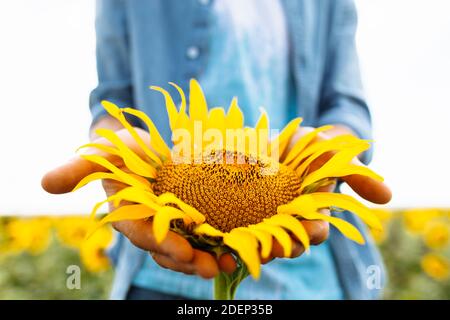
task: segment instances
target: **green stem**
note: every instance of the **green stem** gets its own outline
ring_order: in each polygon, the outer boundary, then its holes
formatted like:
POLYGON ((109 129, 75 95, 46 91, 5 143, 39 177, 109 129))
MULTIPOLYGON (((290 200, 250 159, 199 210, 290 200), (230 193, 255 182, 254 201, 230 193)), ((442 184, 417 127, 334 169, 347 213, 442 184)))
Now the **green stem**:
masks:
POLYGON ((231 288, 228 283, 227 275, 223 272, 220 272, 214 279, 214 299, 217 300, 233 300, 235 294, 231 292, 231 288))
POLYGON ((242 280, 243 280, 249 275, 248 271, 246 267, 242 262, 238 261, 238 266, 236 270, 232 274, 228 274, 221 271, 214 279, 214 300, 233 300, 237 289, 242 280))

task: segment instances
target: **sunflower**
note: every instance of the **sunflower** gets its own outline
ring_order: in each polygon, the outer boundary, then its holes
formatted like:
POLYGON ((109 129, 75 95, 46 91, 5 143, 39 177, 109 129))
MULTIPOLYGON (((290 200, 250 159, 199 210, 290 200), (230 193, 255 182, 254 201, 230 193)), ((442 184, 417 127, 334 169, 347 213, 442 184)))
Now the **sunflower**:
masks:
POLYGON ((134 152, 111 130, 99 129, 95 132, 110 142, 112 146, 92 143, 83 146, 98 149, 122 158, 129 172, 120 169, 104 157, 90 154, 81 154, 83 158, 105 168, 109 172, 97 172, 86 177, 76 185, 75 190, 94 180, 111 179, 119 181, 129 186, 95 205, 92 215, 105 203, 110 202, 117 206, 124 200, 135 204, 121 206, 98 221, 97 226, 120 220, 152 219, 155 238, 159 242, 164 240, 169 230, 175 231, 189 240, 193 245, 217 254, 232 252, 239 261, 239 269, 229 278, 222 273, 216 281, 216 287, 225 284, 238 282, 249 273, 255 280, 260 276, 261 258, 268 258, 274 238, 280 243, 286 257, 290 256, 293 244, 292 238, 296 238, 308 251, 309 239, 301 220, 324 220, 333 225, 348 238, 360 244, 364 244, 364 238, 354 226, 339 218, 321 213, 323 208, 335 208, 339 211, 348 210, 359 216, 371 228, 380 229, 381 225, 377 217, 367 207, 348 195, 317 191, 320 187, 333 183, 335 178, 355 174, 367 176, 382 181, 381 177, 368 168, 352 164, 351 160, 370 147, 370 143, 350 135, 343 135, 322 142, 315 139, 320 132, 329 130, 332 126, 323 126, 303 136, 287 151, 288 143, 302 122, 301 118, 292 119, 278 135, 273 136, 273 130, 269 130, 269 119, 264 111, 254 127, 244 127, 244 117, 234 97, 227 112, 219 107, 209 109, 201 88, 197 81, 192 78, 190 85, 188 114, 185 95, 180 86, 170 83, 181 95, 181 105, 178 110, 169 92, 159 87, 150 87, 164 95, 172 137, 171 148, 165 143, 152 120, 144 112, 131 108, 120 108, 108 101, 102 101, 103 107, 128 130, 146 156, 140 157, 134 152), (147 126, 151 139, 145 142, 127 120, 127 116, 136 116, 147 126), (310 164, 329 151, 335 154, 316 171, 310 170, 310 164))
POLYGON ((108 257, 105 252, 112 240, 113 236, 111 228, 107 227, 102 227, 94 234, 87 240, 83 241, 79 249, 80 257, 81 261, 88 271, 96 273, 101 272, 107 270, 110 266, 110 261, 108 257))
POLYGON ((426 230, 429 223, 437 219, 446 216, 441 210, 432 208, 428 209, 423 209, 417 208, 419 209, 409 209, 404 211, 403 216, 403 222, 407 230, 414 234, 422 234, 426 230))
POLYGON ((389 224, 393 218, 393 217, 395 213, 385 208, 372 208, 372 212, 377 216, 381 223, 383 227, 382 229, 371 229, 369 230, 371 235, 375 242, 375 243, 379 244, 383 243, 386 239, 388 235, 389 224))
POLYGON ((423 238, 425 243, 429 248, 434 249, 440 249, 445 248, 448 244, 450 240, 450 225, 449 221, 444 219, 440 220, 436 219, 436 220, 430 222, 427 226, 423 233, 423 238))
POLYGON ((81 216, 68 216, 66 217, 61 217, 54 220, 54 225, 56 230, 56 234, 60 242, 70 247, 77 248, 81 247, 88 233, 92 226, 92 221, 89 217, 81 216))
POLYGON ((27 252, 33 255, 39 255, 47 249, 51 241, 51 220, 44 217, 37 217, 35 218, 15 218, 10 220, 5 227, 7 242, 5 251, 9 253, 16 253, 27 252))
POLYGON ((443 281, 447 280, 450 276, 450 263, 448 259, 444 256, 437 254, 433 253, 429 253, 422 257, 421 264, 422 268, 427 275, 434 279, 439 281, 443 281))

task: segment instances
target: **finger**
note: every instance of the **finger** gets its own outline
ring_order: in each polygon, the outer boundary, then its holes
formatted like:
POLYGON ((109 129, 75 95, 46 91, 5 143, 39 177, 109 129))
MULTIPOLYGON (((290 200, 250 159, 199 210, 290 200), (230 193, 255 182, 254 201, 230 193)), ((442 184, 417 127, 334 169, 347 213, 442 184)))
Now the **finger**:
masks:
MULTIPOLYGON (((271 254, 269 257, 261 259, 261 263, 264 264, 274 259, 275 258, 283 258, 285 257, 283 248, 278 241, 274 238, 273 241, 271 254)), ((294 239, 292 239, 292 249, 291 253, 289 257, 294 258, 299 256, 304 252, 304 248, 302 244, 298 241, 294 239)))
MULTIPOLYGON (((366 176, 356 175, 341 177, 357 194, 367 200, 377 204, 384 204, 389 202, 392 197, 392 191, 383 183, 366 176)), ((335 132, 327 131, 326 133, 320 132, 312 142, 317 142, 329 139, 333 136, 340 135, 338 134, 353 133, 348 128, 342 129, 337 124, 335 132)), ((310 171, 312 172, 318 169, 324 165, 336 152, 328 152, 317 158, 310 166, 310 171)), ((286 150, 290 150, 299 138, 312 131, 314 128, 306 127, 300 127, 292 137, 286 150)), ((365 166, 357 157, 353 159, 352 163, 359 166, 365 166)))
MULTIPOLYGON (((111 196, 115 194, 121 190, 129 186, 129 185, 119 181, 108 179, 103 179, 102 181, 102 185, 107 197, 111 196)), ((125 202, 121 202, 121 204, 123 203, 125 202)))
POLYGON ((75 186, 86 176, 95 172, 103 172, 108 171, 104 168, 80 157, 75 157, 67 162, 67 163, 50 171, 45 174, 41 181, 42 188, 50 193, 57 194, 66 193, 72 191, 75 186))
MULTIPOLYGON (((381 182, 370 177, 359 175, 351 175, 342 177, 342 180, 348 184, 358 195, 367 200, 371 202, 379 204, 383 204, 388 203, 392 197, 392 193, 388 186, 382 182, 381 182)), ((336 152, 327 152, 319 157, 312 163, 310 167, 312 172, 318 169, 324 165, 336 152)), ((354 158, 351 163, 358 166, 365 166, 358 158, 354 158)))
POLYGON ((359 195, 363 198, 371 202, 378 204, 386 204, 391 200, 392 196, 392 192, 389 187, 385 184, 368 177, 359 175, 352 175, 343 177, 343 181, 344 181, 359 195))
POLYGON ((192 261, 183 263, 175 260, 169 256, 159 253, 152 253, 152 256, 157 263, 161 266, 165 268, 184 273, 189 274, 196 274, 203 278, 208 279, 214 278, 219 272, 219 268, 217 263, 214 257, 210 254, 202 250, 194 249, 194 257, 192 261))
POLYGON ((261 264, 267 264, 267 263, 272 261, 274 258, 272 255, 269 255, 269 256, 265 258, 261 258, 261 264))
POLYGON ((313 245, 317 245, 323 242, 328 238, 329 234, 329 223, 325 221, 319 220, 302 220, 301 222, 306 230, 310 238, 310 243, 313 245))
POLYGON ((194 257, 192 263, 194 266, 196 274, 197 274, 203 278, 207 279, 214 278, 219 272, 219 268, 218 263, 214 256, 211 254, 202 250, 194 249, 194 257))
POLYGON ((191 275, 195 274, 195 269, 193 264, 191 263, 182 263, 175 261, 171 258, 168 256, 162 254, 156 253, 151 253, 151 255, 155 262, 162 267, 166 269, 169 269, 175 271, 180 272, 191 275))
MULTIPOLYGON (((392 197, 392 193, 388 186, 382 182, 381 182, 370 177, 359 175, 351 175, 342 177, 342 180, 348 184, 358 195, 367 200, 374 203, 379 204, 384 204, 389 202, 392 197)), ((324 154, 314 161, 311 165, 311 171, 315 171, 326 163, 337 152, 329 152, 324 154)), ((351 162, 354 165, 366 167, 356 156, 351 162)))
POLYGON ((125 235, 135 246, 147 251, 155 252, 169 256, 174 260, 180 262, 190 262, 194 257, 194 252, 192 247, 186 239, 174 232, 170 231, 167 234, 166 238, 159 244, 157 243, 153 233, 153 226, 151 220, 123 220, 125 221, 114 222, 113 227, 118 231, 125 235))
POLYGON ((305 252, 305 249, 303 245, 298 241, 293 241, 293 245, 292 252, 290 257, 293 258, 299 257, 299 256, 305 252))
MULTIPOLYGON (((92 173, 97 172, 106 172, 108 170, 101 166, 91 162, 79 156, 77 156, 62 165, 46 173, 42 179, 41 184, 44 190, 50 193, 58 194, 70 192, 83 178, 92 173)), ((144 153, 133 138, 126 129, 123 129, 116 132, 116 133, 125 144, 139 156, 143 157, 144 153)), ((121 166, 123 163, 121 158, 119 157, 94 148, 87 148, 83 154, 98 155, 105 158, 116 166, 121 166)), ((106 138, 98 138, 93 141, 94 143, 101 144, 108 146, 113 146, 106 138)), ((136 128, 136 132, 141 136, 144 141, 148 141, 148 133, 143 130, 136 128)))
POLYGON ((274 238, 273 241, 271 255, 272 258, 283 258, 284 256, 284 250, 280 243, 274 238))
POLYGON ((234 272, 236 270, 237 266, 236 262, 233 256, 229 253, 224 253, 226 254, 222 254, 218 259, 218 261, 219 269, 224 272, 228 274, 230 274, 234 272))

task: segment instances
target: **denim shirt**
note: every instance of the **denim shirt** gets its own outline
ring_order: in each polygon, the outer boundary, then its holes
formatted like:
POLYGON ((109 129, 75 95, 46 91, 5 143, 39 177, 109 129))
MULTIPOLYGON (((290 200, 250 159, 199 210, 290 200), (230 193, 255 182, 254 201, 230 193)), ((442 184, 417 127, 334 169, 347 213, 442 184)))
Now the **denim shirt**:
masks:
MULTIPOLYGON (((283 8, 278 0, 216 0, 213 4, 210 22, 209 59, 205 72, 200 75, 199 81, 203 88, 208 104, 212 106, 228 106, 233 96, 238 98, 239 104, 244 114, 245 125, 254 126, 260 115, 259 107, 263 106, 270 120, 271 130, 281 130, 295 115, 295 95, 290 74, 290 67, 286 21, 283 8)), ((241 284, 235 299, 339 299, 343 296, 329 244, 325 243, 312 249, 312 253, 295 259, 278 259, 264 266, 258 282, 249 277, 241 284), (314 274, 322 274, 316 278, 314 274)), ((164 293, 198 299, 212 299, 212 280, 204 280, 199 277, 186 275, 162 268, 154 262, 151 256, 147 255, 143 265, 131 282, 134 286, 164 293)))
MULTIPOLYGON (((200 78, 205 71, 209 56, 211 1, 189 0, 185 1, 169 0, 137 1, 104 0, 97 2, 96 28, 97 36, 97 64, 99 85, 90 95, 90 106, 94 122, 106 113, 99 104, 104 98, 123 106, 129 106, 141 109, 153 119, 165 140, 170 142, 170 132, 163 99, 159 93, 148 90, 149 84, 167 87, 167 82, 172 81, 179 84, 187 92, 189 78, 200 78)), ((294 78, 296 115, 304 118, 304 125, 317 126, 327 124, 343 124, 351 128, 361 137, 367 139, 371 138, 370 114, 363 95, 354 40, 356 24, 356 14, 353 2, 349 0, 283 0, 288 27, 290 64, 294 78)), ((379 253, 370 238, 366 237, 367 245, 361 246, 348 240, 332 227, 328 241, 345 298, 360 299, 378 298, 381 289, 368 286, 368 270, 378 270, 384 284, 384 269, 379 253)), ((120 234, 110 252, 111 258, 116 267, 116 273, 111 294, 112 299, 123 299, 126 295, 130 285, 143 263, 146 253, 136 248, 120 234)), ((366 235, 366 229, 357 218, 348 212, 337 214, 355 225, 366 235)), ((366 163, 371 156, 369 151, 365 156, 366 163)), ((170 91, 175 97, 177 92, 170 91)))

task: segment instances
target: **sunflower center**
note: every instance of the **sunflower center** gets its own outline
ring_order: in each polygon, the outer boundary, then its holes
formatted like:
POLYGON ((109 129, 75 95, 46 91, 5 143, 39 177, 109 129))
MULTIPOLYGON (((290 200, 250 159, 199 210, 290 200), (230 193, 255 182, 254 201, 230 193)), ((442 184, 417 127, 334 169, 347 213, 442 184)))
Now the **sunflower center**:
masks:
POLYGON ((229 160, 217 164, 210 160, 200 164, 183 164, 165 163, 158 173, 153 189, 157 195, 167 192, 171 192, 186 203, 194 207, 206 217, 206 222, 222 232, 228 232, 237 227, 243 227, 260 222, 264 219, 276 214, 278 206, 289 202, 300 195, 299 191, 301 182, 299 177, 288 167, 277 163, 278 170, 267 173, 267 169, 274 163, 269 159, 262 161, 234 152, 220 151, 209 155, 210 159, 216 159, 221 156, 228 159, 232 157, 235 161, 230 164, 229 160))

